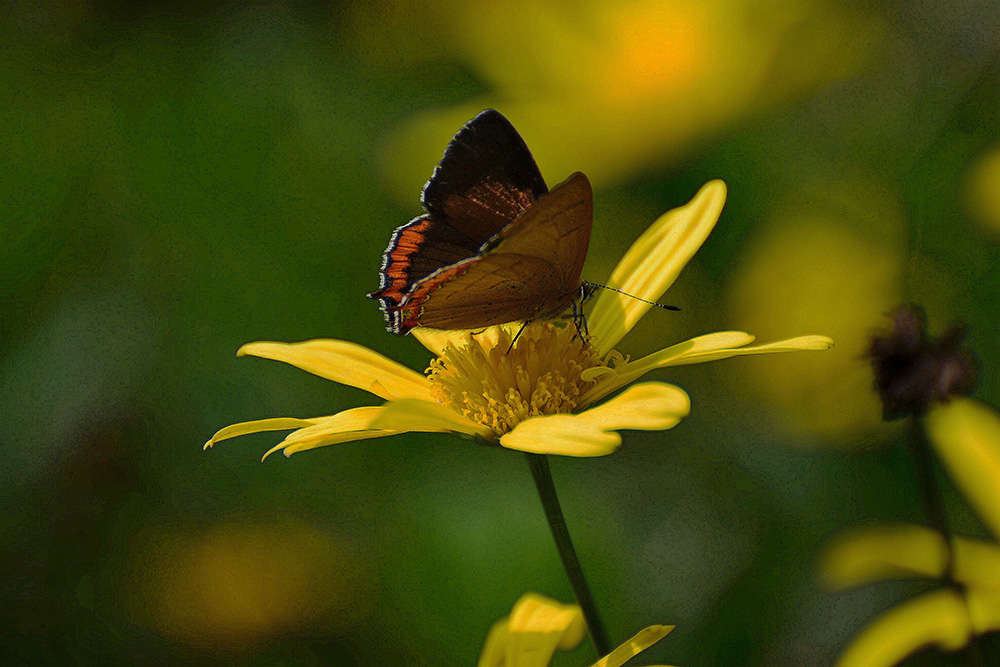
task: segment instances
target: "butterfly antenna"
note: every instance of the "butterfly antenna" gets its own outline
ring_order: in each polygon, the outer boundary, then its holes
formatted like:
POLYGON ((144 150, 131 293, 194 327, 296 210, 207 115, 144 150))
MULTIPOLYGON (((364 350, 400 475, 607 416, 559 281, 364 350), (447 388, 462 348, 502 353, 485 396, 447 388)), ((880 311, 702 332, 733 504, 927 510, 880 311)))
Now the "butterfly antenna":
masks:
MULTIPOLYGON (((682 309, 676 306, 663 304, 641 298, 623 291, 623 290, 605 285, 587 281, 584 283, 587 288, 599 288, 616 292, 645 303, 662 308, 662 309, 674 311, 679 311, 682 309)), ((592 293, 592 289, 588 291, 592 293)))

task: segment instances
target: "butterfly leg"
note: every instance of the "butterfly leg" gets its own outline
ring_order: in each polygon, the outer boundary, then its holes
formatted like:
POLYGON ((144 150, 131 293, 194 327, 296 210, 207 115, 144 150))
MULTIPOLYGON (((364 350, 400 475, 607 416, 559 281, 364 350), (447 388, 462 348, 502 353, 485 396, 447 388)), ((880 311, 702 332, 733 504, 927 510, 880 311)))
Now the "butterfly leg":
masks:
POLYGON ((572 317, 577 333, 574 338, 579 337, 584 343, 589 339, 589 329, 586 317, 582 305, 576 301, 572 301, 572 317))
POLYGON ((525 329, 531 321, 529 320, 524 322, 515 335, 512 340, 508 348, 507 353, 509 354, 513 347, 515 343, 525 329))

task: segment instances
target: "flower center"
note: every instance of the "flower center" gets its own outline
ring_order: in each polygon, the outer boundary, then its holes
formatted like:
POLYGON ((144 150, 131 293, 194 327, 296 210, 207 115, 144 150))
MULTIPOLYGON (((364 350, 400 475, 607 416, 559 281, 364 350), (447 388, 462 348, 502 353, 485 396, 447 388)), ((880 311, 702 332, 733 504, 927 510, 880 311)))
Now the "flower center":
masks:
POLYGON ((573 326, 560 327, 549 323, 528 324, 511 348, 511 342, 521 324, 501 326, 477 336, 468 334, 459 345, 446 347, 441 356, 433 360, 427 370, 433 396, 438 402, 451 406, 467 417, 490 428, 498 436, 507 433, 523 420, 534 416, 574 412, 590 382, 580 377, 586 369, 605 366, 597 350, 588 342, 582 341, 573 326))

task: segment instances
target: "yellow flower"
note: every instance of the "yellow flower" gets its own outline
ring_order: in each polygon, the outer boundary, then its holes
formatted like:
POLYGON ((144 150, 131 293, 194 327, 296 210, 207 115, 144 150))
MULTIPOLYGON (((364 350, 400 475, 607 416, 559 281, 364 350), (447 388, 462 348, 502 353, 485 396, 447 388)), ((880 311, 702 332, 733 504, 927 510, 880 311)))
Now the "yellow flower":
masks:
POLYGON ((995 537, 1000 538, 1000 418, 996 412, 982 403, 966 398, 956 398, 947 403, 937 405, 928 416, 926 424, 929 437, 945 467, 962 490, 983 522, 993 533, 995 537))
POLYGON ((966 201, 966 206, 972 218, 995 233, 1000 232, 1000 188, 997 187, 1000 182, 1000 148, 994 146, 982 154, 970 168, 965 180, 964 192, 966 201))
MULTIPOLYGON (((585 625, 580 608, 574 605, 565 605, 535 593, 528 593, 516 602, 509 617, 499 621, 490 629, 478 663, 478 667, 547 667, 556 649, 571 650, 580 644, 585 634, 585 625)), ((596 663, 591 667, 618 667, 668 634, 674 626, 655 625, 646 628, 596 663)))
POLYGON ((890 435, 891 429, 881 419, 881 407, 877 395, 871 391, 871 368, 857 361, 869 343, 871 326, 899 303, 904 261, 897 247, 879 238, 885 230, 902 230, 902 219, 881 189, 857 184, 853 178, 840 183, 824 183, 824 191, 810 190, 792 195, 757 225, 753 239, 744 246, 729 278, 727 305, 732 320, 762 336, 772 336, 777 327, 807 328, 825 332, 837 341, 837 348, 828 354, 791 359, 778 369, 766 364, 747 364, 746 371, 732 381, 733 389, 746 392, 758 401, 776 408, 773 426, 796 435, 795 441, 813 447, 835 442, 840 446, 869 447, 890 435), (851 209, 852 202, 864 202, 866 210, 851 209))
POLYGON ((155 524, 144 526, 127 536, 127 556, 119 573, 119 585, 113 587, 118 611, 129 624, 137 625, 183 645, 201 649, 244 651, 248 645, 325 631, 344 634, 371 610, 364 586, 371 576, 366 560, 352 556, 357 546, 308 522, 276 517, 247 521, 229 521, 206 526, 155 524))
MULTIPOLYGON (((718 332, 694 338, 634 361, 612 349, 651 306, 609 290, 598 295, 588 318, 591 336, 586 344, 575 335, 574 327, 543 323, 531 323, 510 348, 518 324, 493 327, 475 335, 467 331, 413 330, 414 336, 437 356, 426 377, 362 346, 340 340, 316 340, 293 344, 258 342, 243 346, 238 353, 283 361, 330 380, 369 391, 387 402, 381 406, 353 408, 334 415, 309 419, 277 418, 236 424, 220 430, 204 447, 234 436, 263 431, 297 429, 264 456, 281 449, 286 455, 327 445, 410 432, 447 432, 528 452, 596 457, 614 452, 622 441, 617 431, 626 429, 657 430, 671 428, 690 411, 689 397, 679 388, 659 381, 636 384, 606 402, 600 402, 655 369, 744 355, 831 347, 833 341, 823 336, 807 336, 751 347, 754 337, 744 332, 718 332)), ((612 274, 608 284, 644 299, 655 300, 668 288, 714 227, 725 201, 726 187, 720 180, 706 184, 689 204, 662 215, 631 247, 612 274)))
POLYGON ((836 667, 886 667, 896 664, 923 647, 934 645, 948 652, 962 648, 976 635, 1000 629, 1000 518, 1000 415, 982 404, 968 398, 956 398, 936 406, 926 418, 929 439, 951 475, 995 538, 991 540, 952 537, 949 541, 932 529, 908 524, 871 526, 854 530, 836 539, 827 549, 820 562, 821 575, 828 586, 835 589, 849 588, 880 580, 922 577, 953 580, 956 584, 919 595, 890 610, 865 628, 841 657, 836 667))
POLYGON ((405 67, 434 56, 457 61, 486 89, 481 94, 449 107, 423 110, 409 117, 386 144, 394 148, 385 165, 389 183, 405 202, 426 179, 426 172, 455 128, 483 108, 496 108, 515 121, 537 160, 551 173, 585 172, 598 189, 653 166, 673 161, 744 118, 802 98, 833 81, 854 75, 869 59, 885 28, 876 15, 840 5, 809 0, 791 3, 774 0, 593 0, 569 5, 553 0, 520 0, 502 3, 447 1, 443 2, 368 2, 355 13, 353 35, 364 44, 364 57, 383 64, 394 61, 405 67))

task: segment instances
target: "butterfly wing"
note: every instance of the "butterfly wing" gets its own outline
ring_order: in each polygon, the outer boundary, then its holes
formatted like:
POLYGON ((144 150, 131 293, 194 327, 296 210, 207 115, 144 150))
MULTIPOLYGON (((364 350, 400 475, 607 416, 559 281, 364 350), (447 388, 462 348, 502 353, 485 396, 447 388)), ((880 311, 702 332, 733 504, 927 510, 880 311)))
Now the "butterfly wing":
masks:
POLYGON ((550 264, 534 256, 499 253, 475 258, 444 268, 415 285, 396 313, 395 327, 403 334, 416 325, 440 329, 474 329, 512 321, 532 319, 559 283, 559 275, 550 264))
POLYGON ((413 285, 443 268, 480 254, 484 246, 548 190, 526 145, 509 121, 496 111, 488 109, 466 124, 454 137, 424 190, 422 200, 427 213, 396 229, 383 255, 379 289, 367 296, 379 299, 389 330, 398 334, 394 314, 413 285))
POLYGON ((592 223, 592 189, 586 177, 578 173, 540 199, 500 234, 495 246, 484 254, 443 268, 415 284, 396 311, 393 326, 402 334, 414 326, 448 329, 476 328, 513 321, 528 320, 561 313, 579 293, 580 276, 588 247, 592 223))
POLYGON ((581 274, 588 250, 593 218, 593 194, 591 184, 584 174, 576 172, 540 200, 500 233, 494 252, 530 255, 541 259, 553 267, 559 277, 559 285, 552 298, 551 309, 540 312, 547 315, 560 313, 578 294, 581 274))
POLYGON ((412 285, 443 267, 462 261, 478 254, 479 244, 449 225, 439 224, 429 215, 423 215, 398 228, 394 232, 384 253, 380 275, 380 289, 367 295, 371 298, 378 298, 391 332, 391 310, 399 305, 412 285))
POLYGON ((467 123, 454 137, 423 192, 422 203, 434 219, 458 228, 477 239, 480 247, 498 233, 548 190, 535 162, 523 140, 507 119, 496 110, 486 110, 467 123))

